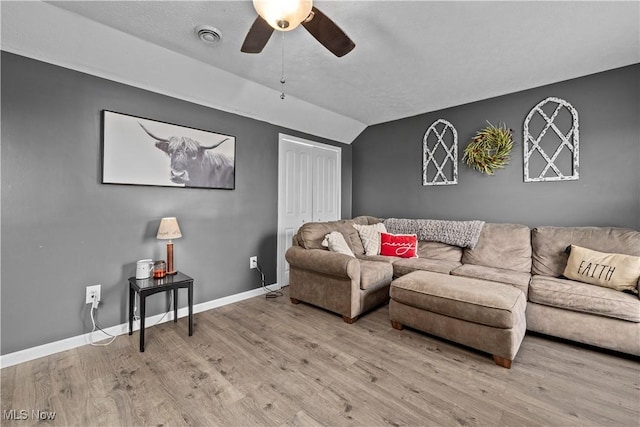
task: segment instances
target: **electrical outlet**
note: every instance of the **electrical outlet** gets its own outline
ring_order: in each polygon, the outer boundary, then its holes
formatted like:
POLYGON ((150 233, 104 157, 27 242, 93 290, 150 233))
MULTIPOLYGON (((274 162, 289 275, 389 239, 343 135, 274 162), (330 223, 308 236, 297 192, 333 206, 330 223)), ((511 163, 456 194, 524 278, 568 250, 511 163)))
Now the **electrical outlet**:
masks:
POLYGON ((92 304, 94 300, 100 301, 101 297, 101 285, 99 284, 97 285, 90 285, 86 287, 86 304, 92 304))
POLYGON ((257 268, 257 256, 254 256, 250 257, 250 269, 253 269, 257 268))

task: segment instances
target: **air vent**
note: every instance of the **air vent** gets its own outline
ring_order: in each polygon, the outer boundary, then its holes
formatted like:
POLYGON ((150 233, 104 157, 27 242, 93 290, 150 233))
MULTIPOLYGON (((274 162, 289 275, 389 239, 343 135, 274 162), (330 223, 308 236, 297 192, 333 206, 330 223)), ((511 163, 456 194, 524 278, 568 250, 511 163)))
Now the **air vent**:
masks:
POLYGON ((206 25, 202 25, 197 27, 196 27, 195 31, 200 40, 208 44, 215 44, 222 41, 222 32, 218 29, 214 27, 206 25))

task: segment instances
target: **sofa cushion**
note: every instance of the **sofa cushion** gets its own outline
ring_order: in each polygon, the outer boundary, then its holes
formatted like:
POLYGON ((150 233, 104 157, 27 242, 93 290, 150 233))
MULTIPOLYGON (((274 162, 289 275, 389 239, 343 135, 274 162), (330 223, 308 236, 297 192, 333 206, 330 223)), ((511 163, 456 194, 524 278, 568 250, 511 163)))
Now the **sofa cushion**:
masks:
POLYGON ((349 237, 348 243, 349 243, 355 255, 365 255, 365 250, 362 241, 357 230, 353 227, 353 223, 350 221, 345 221, 344 225, 345 229, 343 233, 344 234, 346 233, 349 237))
POLYGON ((301 246, 307 249, 326 249, 321 245, 326 235, 334 231, 341 231, 342 225, 339 221, 330 221, 328 222, 312 222, 304 223, 299 229, 297 233, 300 238, 301 246))
POLYGON ((628 291, 637 292, 638 280, 640 277, 640 257, 636 257, 629 255, 604 253, 580 247, 581 246, 571 245, 571 249, 567 265, 563 274, 567 278, 582 282, 613 289, 619 291, 628 291))
POLYGON ((397 260, 401 259, 402 258, 389 256, 379 255, 374 255, 370 256, 364 255, 358 255, 357 258, 364 260, 372 261, 383 262, 390 264, 392 264, 397 260))
POLYGON ((391 283, 393 274, 393 268, 391 264, 374 261, 360 260, 360 289, 365 290, 382 286, 388 285, 391 283))
POLYGON ((539 275, 533 275, 529 290, 529 300, 535 303, 580 312, 614 318, 640 323, 640 301, 636 296, 606 288, 583 283, 571 280, 562 279, 539 275))
POLYGON ((353 223, 353 226, 359 235, 363 245, 365 254, 368 255, 378 255, 380 250, 380 234, 387 231, 383 223, 378 223, 370 225, 362 225, 353 223))
POLYGON ((399 277, 410 273, 414 271, 430 271, 449 275, 452 270, 461 265, 461 262, 442 260, 438 260, 426 258, 412 258, 408 259, 394 258, 393 264, 394 276, 399 277))
POLYGON ((530 273, 520 272, 492 267, 488 267, 469 264, 465 264, 453 269, 450 274, 457 276, 473 278, 508 284, 514 286, 524 292, 525 296, 528 294, 528 289, 531 277, 530 273))
POLYGON ((359 216, 352 218, 352 220, 355 224, 366 225, 370 225, 378 223, 383 222, 383 219, 381 218, 370 216, 366 216, 362 215, 364 216, 359 216))
POLYGON ((526 308, 526 299, 523 293, 518 289, 508 285, 487 281, 423 271, 417 271, 392 281, 390 295, 393 300, 403 304, 463 320, 498 328, 508 329, 514 326, 515 320, 523 316, 526 308))
POLYGON ((317 222, 311 222, 303 224, 297 232, 299 245, 307 249, 327 249, 321 245, 326 235, 334 231, 340 232, 345 238, 345 240, 354 254, 361 254, 365 252, 357 232, 353 227, 353 221, 349 220, 337 220, 339 221, 317 222))
POLYGON ((532 229, 532 273, 540 275, 555 277, 562 275, 568 260, 568 254, 565 253, 565 249, 572 244, 584 247, 601 252, 625 254, 635 256, 640 256, 640 232, 630 229, 611 227, 559 227, 545 226, 532 229))
POLYGON ((337 231, 333 231, 325 236, 325 238, 322 243, 322 247, 327 247, 330 251, 339 253, 347 255, 352 257, 356 257, 355 256, 346 241, 342 233, 337 231))
POLYGON ((419 241, 418 244, 418 257, 440 260, 452 261, 460 263, 463 252, 463 248, 446 244, 441 242, 419 241))
POLYGON ((483 228, 478 243, 474 249, 465 249, 462 258, 462 263, 493 267, 522 272, 531 272, 531 245, 530 230, 527 226, 515 224, 504 224, 486 223, 483 228))

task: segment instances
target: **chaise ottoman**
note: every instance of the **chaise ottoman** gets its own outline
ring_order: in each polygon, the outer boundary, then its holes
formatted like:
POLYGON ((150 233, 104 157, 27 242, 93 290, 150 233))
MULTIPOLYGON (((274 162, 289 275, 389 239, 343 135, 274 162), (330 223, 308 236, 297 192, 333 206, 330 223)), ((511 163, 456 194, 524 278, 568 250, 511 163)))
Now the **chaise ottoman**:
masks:
POLYGON ((391 283, 389 313, 392 327, 399 330, 406 326, 492 354, 495 363, 509 369, 513 360, 518 351, 526 331, 525 309, 527 301, 523 292, 511 285, 479 279, 447 275, 426 271, 415 271, 396 279, 391 283))

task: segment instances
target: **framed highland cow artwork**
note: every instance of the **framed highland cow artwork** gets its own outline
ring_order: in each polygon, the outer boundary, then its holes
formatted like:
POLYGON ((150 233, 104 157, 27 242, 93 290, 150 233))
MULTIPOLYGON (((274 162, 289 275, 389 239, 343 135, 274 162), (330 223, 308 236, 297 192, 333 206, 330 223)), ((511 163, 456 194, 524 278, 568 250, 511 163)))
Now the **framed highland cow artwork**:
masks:
POLYGON ((102 182, 106 184, 124 184, 217 189, 235 189, 235 137, 226 135, 103 110, 103 161, 102 182))

